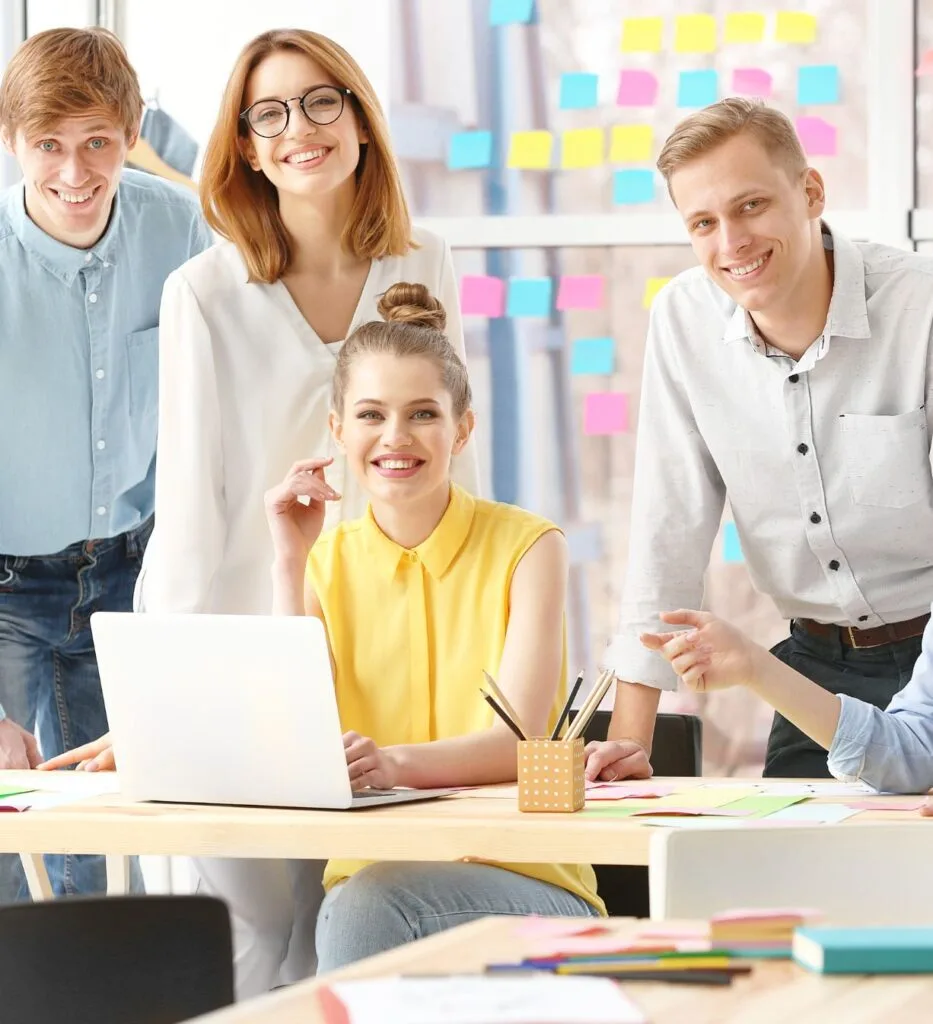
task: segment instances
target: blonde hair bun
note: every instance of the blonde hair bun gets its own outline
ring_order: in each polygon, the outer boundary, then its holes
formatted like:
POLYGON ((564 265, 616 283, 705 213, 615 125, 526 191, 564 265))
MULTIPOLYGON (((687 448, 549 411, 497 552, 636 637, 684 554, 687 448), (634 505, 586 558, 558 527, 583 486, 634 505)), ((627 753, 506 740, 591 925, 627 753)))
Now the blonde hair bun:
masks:
POLYGON ((377 309, 383 319, 388 322, 398 322, 441 331, 445 329, 447 318, 444 308, 440 301, 433 296, 425 286, 419 283, 400 282, 391 286, 380 299, 377 309))

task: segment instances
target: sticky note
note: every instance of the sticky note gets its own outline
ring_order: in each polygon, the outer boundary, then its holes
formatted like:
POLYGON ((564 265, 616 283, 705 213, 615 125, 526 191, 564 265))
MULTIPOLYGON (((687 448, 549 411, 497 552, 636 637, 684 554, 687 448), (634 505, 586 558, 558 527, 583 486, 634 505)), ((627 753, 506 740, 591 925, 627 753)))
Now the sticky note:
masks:
POLYGON ((570 373, 574 375, 597 374, 606 375, 613 373, 615 369, 615 346, 613 338, 587 338, 574 340, 572 348, 570 373))
POLYGON ((753 785, 746 787, 722 787, 702 785, 697 786, 671 794, 656 801, 656 805, 659 809, 666 806, 682 808, 714 808, 733 804, 737 801, 755 794, 756 790, 753 785))
POLYGON ((662 17, 643 17, 639 18, 627 18, 623 20, 623 30, 621 48, 622 52, 660 52, 662 40, 663 21, 662 17))
POLYGON ((605 140, 603 128, 594 128, 572 129, 562 133, 561 169, 575 169, 599 166, 604 162, 605 140))
POLYGON ((649 125, 617 125, 612 128, 609 160, 613 163, 646 162, 652 160, 653 146, 653 128, 649 125))
POLYGON ((584 434, 589 435, 613 435, 628 432, 628 396, 622 393, 608 392, 597 392, 586 395, 584 401, 584 434))
POLYGON ((553 138, 550 132, 541 130, 531 131, 514 132, 511 136, 507 164, 509 168, 546 170, 550 168, 553 138))
POLYGON ((670 277, 651 277, 647 279, 643 295, 642 304, 643 308, 649 309, 656 295, 671 279, 670 277))
POLYGON ((919 63, 915 73, 918 76, 923 76, 933 74, 933 49, 928 49, 923 55, 919 63))
POLYGON ((727 522, 723 528, 723 559, 725 563, 740 563, 744 561, 744 558, 736 527, 734 522, 727 522))
POLYGON ((838 67, 834 65, 811 65, 799 67, 797 77, 797 101, 799 105, 835 104, 839 102, 839 80, 838 67))
POLYGON ((534 0, 490 0, 489 13, 489 22, 491 26, 499 26, 518 23, 528 23, 532 21, 535 11, 534 0))
POLYGON ((534 316, 545 317, 549 315, 551 310, 552 280, 548 277, 543 278, 511 278, 509 284, 507 310, 507 315, 514 317, 534 316))
POLYGON ((453 169, 472 169, 489 167, 492 162, 493 141, 491 132, 487 131, 458 132, 451 136, 448 153, 448 168, 453 169))
POLYGON ((620 76, 616 103, 620 106, 651 106, 656 103, 658 92, 658 80, 653 72, 642 70, 622 70, 620 76))
POLYGON ((760 68, 737 68, 733 70, 732 85, 732 90, 734 94, 770 98, 773 90, 773 81, 770 73, 760 68))
POLYGON ((765 25, 765 17, 763 13, 746 13, 731 13, 726 15, 724 37, 724 42, 728 44, 741 43, 755 43, 763 41, 765 25))
POLYGON ((680 72, 677 97, 677 107, 704 107, 714 103, 718 100, 718 79, 716 70, 693 70, 680 72))
POLYGON ((504 315, 505 307, 505 282, 499 278, 482 275, 466 275, 461 279, 460 290, 461 312, 465 315, 477 315, 491 317, 500 317, 504 315))
POLYGON ((779 11, 776 16, 776 26, 775 37, 778 42, 797 44, 808 44, 815 42, 817 22, 816 16, 808 13, 798 12, 779 11))
POLYGON ((597 74, 581 73, 566 73, 561 75, 560 84, 559 109, 587 109, 597 106, 598 78, 597 74))
POLYGON ((756 817, 762 817, 769 815, 799 802, 806 798, 798 796, 769 796, 751 795, 728 803, 729 810, 734 810, 747 812, 756 817))
POLYGON ((675 51, 680 53, 693 52, 714 52, 716 48, 716 18, 712 15, 704 14, 677 15, 675 26, 675 51))
POLYGON ((655 197, 655 191, 654 172, 650 170, 623 170, 614 172, 613 183, 613 203, 620 205, 633 205, 652 202, 655 197))
POLYGON ((822 156, 834 156, 837 152, 837 138, 836 127, 822 118, 814 116, 800 116, 795 119, 795 127, 804 150, 807 155, 822 156))
POLYGON ((859 813, 859 809, 840 804, 822 803, 805 803, 784 808, 769 815, 767 821, 796 821, 816 823, 837 823, 859 813))
POLYGON ((603 275, 563 275, 560 280, 557 297, 556 306, 557 310, 586 309, 592 310, 601 308, 603 304, 604 280, 603 275))

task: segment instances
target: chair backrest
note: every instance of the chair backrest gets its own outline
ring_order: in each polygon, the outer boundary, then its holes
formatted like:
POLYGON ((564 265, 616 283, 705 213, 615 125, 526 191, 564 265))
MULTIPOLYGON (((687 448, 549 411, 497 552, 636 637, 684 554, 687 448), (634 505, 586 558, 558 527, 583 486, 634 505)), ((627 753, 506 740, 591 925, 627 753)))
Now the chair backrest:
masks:
POLYGON ((234 1000, 232 940, 229 913, 223 901, 204 896, 135 896, 102 898, 72 898, 0 907, 0 1020, 6 1024, 173 1024, 231 1004, 234 1000))
POLYGON ((813 908, 823 912, 828 922, 843 925, 933 925, 933 889, 929 886, 933 828, 921 820, 904 824, 822 825, 795 827, 733 827, 693 830, 659 829, 651 838, 649 861, 650 914, 653 919, 704 918, 721 911, 743 907, 768 908, 813 908))
MULTIPOLYGON (((653 740, 651 761, 655 776, 693 777, 702 775, 702 726, 700 717, 686 714, 661 713, 657 715, 653 740)), ((586 742, 606 739, 611 716, 609 711, 596 711, 583 734, 586 742)), ((571 712, 571 719, 577 713, 571 712)))

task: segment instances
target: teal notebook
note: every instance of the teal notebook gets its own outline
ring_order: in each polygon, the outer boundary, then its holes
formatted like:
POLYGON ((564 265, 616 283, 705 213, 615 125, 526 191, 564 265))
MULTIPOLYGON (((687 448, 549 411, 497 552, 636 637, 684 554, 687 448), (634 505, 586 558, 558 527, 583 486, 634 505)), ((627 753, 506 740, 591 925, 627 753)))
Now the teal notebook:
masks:
POLYGON ((795 930, 793 938, 792 955, 797 962, 811 970, 827 973, 933 973, 933 927, 872 927, 860 928, 802 927, 795 930))

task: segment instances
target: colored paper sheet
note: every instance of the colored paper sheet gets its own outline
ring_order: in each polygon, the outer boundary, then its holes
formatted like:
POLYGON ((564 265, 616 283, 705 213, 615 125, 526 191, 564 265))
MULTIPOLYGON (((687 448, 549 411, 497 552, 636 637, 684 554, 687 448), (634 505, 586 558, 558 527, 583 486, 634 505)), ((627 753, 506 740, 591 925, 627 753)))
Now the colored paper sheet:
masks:
POLYGON ((798 803, 807 798, 799 796, 771 796, 749 795, 735 801, 731 801, 727 804, 730 810, 748 811, 751 816, 765 818, 763 817, 774 815, 779 811, 798 803))
POLYGON ((550 132, 541 130, 533 131, 514 132, 511 136, 507 164, 508 168, 542 170, 550 169, 553 142, 553 137, 550 132))
POLYGON ((922 56, 915 73, 918 76, 923 76, 933 74, 933 49, 928 49, 922 56))
POLYGON ((853 801, 846 801, 846 806, 857 810, 878 811, 916 811, 926 802, 924 798, 905 800, 887 800, 881 799, 853 801))
POLYGON ((797 84, 797 104, 804 105, 835 104, 839 102, 839 74, 837 65, 811 65, 798 67, 797 84))
POLYGON ((604 292, 604 277, 600 275, 563 275, 560 280, 556 303, 557 310, 587 309, 592 310, 601 308, 603 304, 604 292))
POLYGON ((658 79, 653 72, 645 70, 623 70, 620 74, 616 103, 620 106, 651 106, 656 103, 658 92, 658 79))
POLYGON ((608 930, 605 926, 599 923, 580 919, 560 918, 551 918, 532 915, 528 917, 519 919, 513 931, 516 936, 551 939, 570 937, 604 935, 608 930))
POLYGON ((507 310, 507 315, 514 317, 545 317, 549 315, 551 310, 552 282, 550 277, 544 278, 511 278, 509 284, 507 310))
POLYGON ((692 829, 703 830, 745 828, 752 823, 746 818, 729 817, 701 816, 649 816, 639 817, 636 821, 641 825, 682 829, 692 829))
POLYGON ((773 80, 770 73, 760 68, 738 68, 733 70, 732 85, 732 91, 739 95, 755 96, 762 98, 771 98, 773 90, 773 80))
POLYGON ((461 310, 464 315, 477 315, 491 317, 502 317, 505 311, 505 282, 499 278, 482 275, 465 275, 461 280, 461 310))
POLYGON ((710 53, 716 51, 716 18, 712 15, 704 14, 677 15, 675 26, 675 51, 679 53, 697 52, 710 53))
POLYGON ((491 26, 499 26, 518 23, 528 23, 532 21, 535 13, 534 0, 490 0, 489 13, 489 22, 491 26))
POLYGON ((779 11, 776 16, 776 26, 775 37, 778 42, 794 44, 806 44, 813 43, 816 37, 817 21, 816 16, 808 13, 789 11, 779 11))
POLYGON ((837 152, 837 134, 836 127, 822 118, 813 116, 800 116, 795 119, 795 127, 804 150, 807 155, 822 156, 835 156, 837 152))
POLYGON ((802 923, 823 917, 822 912, 813 908, 796 908, 792 907, 772 908, 741 907, 734 908, 711 915, 710 923, 738 922, 742 923, 753 922, 766 922, 770 924, 776 921, 786 921, 790 923, 802 923))
POLYGON ((560 83, 559 104, 560 109, 570 110, 575 109, 588 109, 596 107, 598 95, 598 78, 597 74, 581 73, 566 73, 561 75, 560 83))
POLYGON ((485 131, 459 132, 451 136, 448 153, 448 167, 453 170, 486 168, 490 166, 492 162, 493 141, 491 132, 485 131))
POLYGON ((754 797, 756 793, 755 787, 751 785, 746 788, 737 787, 698 786, 680 791, 662 799, 660 803, 664 806, 694 808, 714 808, 733 804, 743 799, 754 797))
POLYGON ((729 564, 744 563, 744 557, 738 535, 737 529, 734 522, 726 522, 723 527, 722 543, 723 561, 729 564))
POLYGON ((562 146, 561 165, 562 169, 578 169, 598 166, 604 163, 605 157, 605 136, 602 128, 592 128, 574 129, 563 132, 562 137, 562 146))
POLYGON ((584 434, 589 435, 613 435, 627 432, 629 427, 628 418, 628 396, 622 393, 610 392, 595 392, 586 395, 584 401, 584 434))
POLYGON ((680 71, 679 76, 677 107, 696 108, 705 107, 718 101, 718 76, 715 70, 706 69, 700 70, 680 71))
POLYGON ((638 18, 624 18, 623 23, 623 29, 621 45, 622 52, 660 52, 662 43, 663 19, 659 17, 642 17, 638 18))
POLYGON ((653 146, 653 128, 649 125, 617 125, 612 127, 609 159, 611 163, 647 162, 652 160, 653 146))
POLYGON ((765 17, 762 13, 745 12, 747 13, 731 13, 726 15, 724 35, 724 42, 728 44, 743 43, 758 43, 764 39, 765 17))
POLYGON ((730 807, 692 807, 672 806, 656 807, 635 810, 633 817, 646 816, 689 816, 738 817, 751 816, 752 810, 734 809, 730 807))
POLYGON ((646 309, 650 308, 657 294, 671 279, 670 277, 651 277, 647 279, 641 305, 646 309))
POLYGON ((626 800, 653 801, 677 791, 674 785, 655 784, 635 785, 625 783, 619 784, 609 783, 601 784, 595 789, 586 788, 586 800, 614 800, 626 800))
POLYGON ((857 809, 841 804, 817 803, 803 803, 784 808, 767 816, 767 821, 787 821, 821 823, 837 823, 861 812, 857 809))
POLYGON ((615 344, 613 338, 587 338, 574 340, 572 348, 571 359, 571 375, 598 374, 612 374, 615 369, 615 344))
POLYGON ((26 793, 31 793, 35 791, 34 787, 12 786, 4 786, 0 788, 0 799, 2 799, 26 793))
POLYGON ((653 170, 638 170, 628 169, 615 172, 613 176, 613 202, 618 205, 634 205, 652 202, 655 198, 655 179, 653 170))

